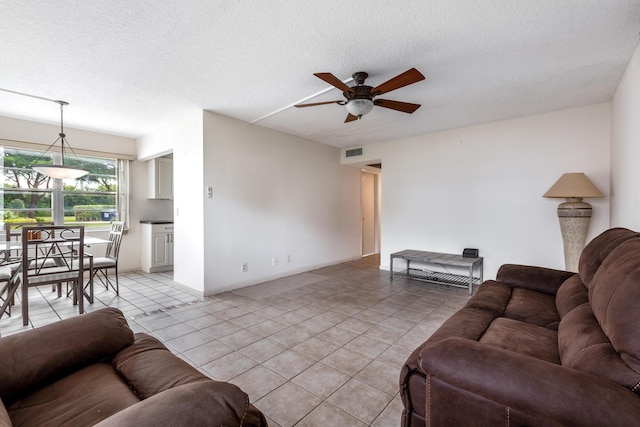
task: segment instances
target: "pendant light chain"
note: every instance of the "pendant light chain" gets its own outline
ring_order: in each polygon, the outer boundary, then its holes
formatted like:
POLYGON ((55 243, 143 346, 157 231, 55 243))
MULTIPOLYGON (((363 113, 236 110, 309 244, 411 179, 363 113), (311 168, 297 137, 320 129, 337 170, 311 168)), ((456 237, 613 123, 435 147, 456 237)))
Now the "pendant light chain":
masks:
POLYGON ((64 105, 68 105, 69 104, 64 101, 55 101, 60 104, 60 118, 61 116, 60 123, 60 131, 59 136, 62 140, 61 149, 62 163, 63 167, 65 163, 65 137, 63 123, 63 109, 64 105))

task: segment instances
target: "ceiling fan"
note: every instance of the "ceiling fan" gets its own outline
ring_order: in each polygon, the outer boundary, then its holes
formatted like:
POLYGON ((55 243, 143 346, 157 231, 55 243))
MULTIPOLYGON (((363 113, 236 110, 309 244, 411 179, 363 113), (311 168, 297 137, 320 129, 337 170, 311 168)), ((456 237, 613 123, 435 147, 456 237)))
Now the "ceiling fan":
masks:
POLYGON ((422 105, 384 99, 373 99, 380 95, 423 80, 425 78, 416 68, 412 68, 375 87, 369 86, 364 84, 368 74, 362 71, 354 73, 352 76, 357 85, 350 87, 332 74, 330 73, 314 73, 314 75, 333 86, 342 91, 346 100, 340 100, 294 105, 298 108, 330 104, 346 105, 348 112, 345 123, 360 119, 364 115, 368 113, 372 110, 374 105, 399 111, 406 113, 413 113, 422 105))

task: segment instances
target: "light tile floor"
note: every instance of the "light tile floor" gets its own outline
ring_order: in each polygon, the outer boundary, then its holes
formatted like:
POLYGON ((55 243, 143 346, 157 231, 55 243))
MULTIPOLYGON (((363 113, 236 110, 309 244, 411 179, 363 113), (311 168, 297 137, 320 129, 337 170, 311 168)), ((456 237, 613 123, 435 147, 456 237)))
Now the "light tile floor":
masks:
MULTIPOLYGON (((401 366, 411 351, 425 340, 455 311, 465 304, 469 297, 466 290, 399 278, 390 283, 389 273, 378 269, 379 257, 372 256, 357 261, 344 263, 205 298, 196 297, 174 286, 171 273, 144 274, 140 272, 120 274, 120 297, 96 284, 96 302, 87 306, 87 312, 108 306, 121 308, 134 331, 150 333, 158 338, 175 353, 199 370, 215 379, 232 382, 247 392, 252 402, 267 415, 270 426, 398 426, 403 406, 397 389, 401 366)), ((8 335, 76 315, 78 311, 67 298, 59 298, 47 286, 30 289, 30 326, 22 327, 19 300, 13 310, 13 317, 0 319, 0 335, 8 335)))

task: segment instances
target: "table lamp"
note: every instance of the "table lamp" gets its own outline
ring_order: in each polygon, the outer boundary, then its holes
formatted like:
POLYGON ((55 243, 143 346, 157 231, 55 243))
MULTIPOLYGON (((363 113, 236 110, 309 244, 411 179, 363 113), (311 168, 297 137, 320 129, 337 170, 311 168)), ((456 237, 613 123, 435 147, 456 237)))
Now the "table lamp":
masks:
POLYGON ((581 200, 586 197, 599 198, 604 196, 587 177, 584 173, 564 173, 543 196, 547 198, 566 198, 566 201, 560 204, 557 210, 564 247, 565 269, 569 271, 577 272, 580 256, 585 244, 589 224, 592 213, 591 205, 581 200))

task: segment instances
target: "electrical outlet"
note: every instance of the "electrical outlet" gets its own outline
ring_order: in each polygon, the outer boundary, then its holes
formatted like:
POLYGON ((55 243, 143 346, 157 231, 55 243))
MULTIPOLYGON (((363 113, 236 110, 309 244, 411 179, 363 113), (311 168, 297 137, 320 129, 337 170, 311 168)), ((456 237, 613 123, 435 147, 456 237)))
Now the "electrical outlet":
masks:
POLYGON ((248 262, 242 262, 241 265, 241 272, 244 273, 248 272, 248 262))
POLYGON ((286 258, 286 262, 289 263, 291 262, 291 255, 287 255, 286 258))
POLYGON ((272 266, 277 266, 278 264, 278 259, 277 257, 273 257, 272 260, 272 266))

